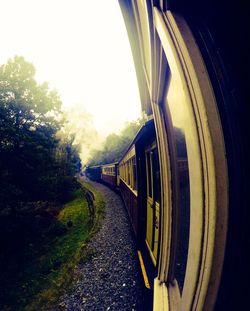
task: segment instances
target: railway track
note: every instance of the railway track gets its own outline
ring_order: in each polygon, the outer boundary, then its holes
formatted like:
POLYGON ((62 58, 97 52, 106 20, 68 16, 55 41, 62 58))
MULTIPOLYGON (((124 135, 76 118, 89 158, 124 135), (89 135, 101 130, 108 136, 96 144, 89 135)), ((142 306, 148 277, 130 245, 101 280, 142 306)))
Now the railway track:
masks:
POLYGON ((62 296, 57 306, 52 311, 67 310, 139 310, 143 310, 143 296, 144 286, 136 251, 136 247, 128 217, 122 202, 121 197, 102 184, 92 182, 92 185, 102 194, 106 204, 105 216, 101 222, 101 227, 99 231, 89 243, 89 248, 92 254, 90 260, 77 266, 75 272, 74 283, 70 292, 62 296))

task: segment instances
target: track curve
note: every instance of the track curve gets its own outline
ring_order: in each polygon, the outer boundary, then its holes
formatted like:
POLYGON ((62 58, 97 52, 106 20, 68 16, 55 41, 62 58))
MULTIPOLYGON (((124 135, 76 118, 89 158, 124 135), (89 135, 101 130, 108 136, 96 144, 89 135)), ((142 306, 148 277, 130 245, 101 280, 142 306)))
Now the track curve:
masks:
POLYGON ((141 275, 140 268, 136 254, 136 247, 128 217, 120 196, 102 184, 90 182, 103 196, 106 205, 104 218, 101 221, 101 228, 89 243, 89 247, 93 250, 93 254, 90 260, 77 266, 75 273, 74 281, 72 291, 62 296, 56 308, 51 309, 54 311, 59 310, 137 310, 143 310, 143 283, 141 275))

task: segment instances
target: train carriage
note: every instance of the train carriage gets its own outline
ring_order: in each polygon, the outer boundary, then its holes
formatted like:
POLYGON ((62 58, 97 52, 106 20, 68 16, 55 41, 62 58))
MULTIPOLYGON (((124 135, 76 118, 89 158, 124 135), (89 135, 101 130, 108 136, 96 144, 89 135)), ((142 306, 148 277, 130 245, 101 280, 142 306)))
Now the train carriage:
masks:
POLYGON ((95 165, 97 166, 87 166, 85 170, 85 173, 88 178, 94 181, 100 181, 101 179, 101 166, 99 165, 95 165))
POLYGON ((192 0, 154 1, 119 0, 120 5, 127 29, 133 55, 143 110, 154 119, 156 136, 154 140, 141 149, 134 142, 138 177, 137 204, 138 208, 136 217, 130 216, 139 240, 144 240, 155 271, 153 291, 154 301, 154 310, 243 310, 249 296, 249 280, 242 275, 249 274, 247 247, 249 240, 247 221, 249 215, 246 172, 249 165, 247 158, 247 119, 246 108, 249 97, 247 78, 249 71, 249 52, 245 41, 250 38, 249 20, 246 16, 246 6, 242 3, 233 6, 224 0, 217 3, 209 0, 201 1, 192 0))
MULTIPOLYGON (((131 46, 140 93, 142 109, 152 119, 140 130, 119 164, 118 182, 137 240, 141 260, 146 266, 146 272, 149 277, 149 285, 145 280, 145 285, 151 287, 153 310, 244 310, 248 300, 250 290, 249 281, 249 234, 248 229, 249 215, 248 174, 249 166, 247 146, 249 142, 248 116, 246 112, 249 101, 249 83, 247 77, 249 73, 249 51, 247 41, 250 37, 250 28, 246 4, 242 2, 231 4, 227 1, 203 0, 175 0, 169 1, 119 0, 131 46)), ((148 310, 152 309, 149 301, 148 310)))
POLYGON ((101 180, 106 183, 114 189, 118 186, 118 176, 117 172, 118 168, 118 162, 114 162, 116 163, 111 163, 103 165, 101 165, 101 180))
POLYGON ((145 172, 145 149, 148 143, 155 141, 155 131, 154 124, 153 120, 149 120, 139 131, 130 145, 127 151, 122 158, 119 163, 119 188, 127 209, 135 234, 139 241, 143 235, 142 232, 143 228, 142 219, 146 218, 144 211, 144 204, 143 199, 145 198, 146 192, 144 185, 146 173, 145 172))
POLYGON ((119 163, 119 188, 126 207, 136 236, 138 232, 138 199, 137 180, 136 163, 135 146, 134 143, 119 163))

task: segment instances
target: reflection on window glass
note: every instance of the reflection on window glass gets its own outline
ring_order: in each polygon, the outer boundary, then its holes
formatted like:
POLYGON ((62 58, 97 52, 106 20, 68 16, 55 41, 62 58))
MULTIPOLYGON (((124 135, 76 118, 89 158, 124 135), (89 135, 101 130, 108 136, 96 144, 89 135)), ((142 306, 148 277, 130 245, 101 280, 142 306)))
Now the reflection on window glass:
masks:
POLYGON ((188 162, 186 138, 187 125, 190 121, 188 111, 186 110, 185 95, 183 91, 180 79, 178 75, 171 75, 169 86, 165 101, 166 109, 170 113, 169 117, 169 124, 168 128, 172 137, 172 144, 171 148, 172 159, 175 169, 172 170, 173 178, 172 177, 173 182, 172 186, 175 187, 175 197, 173 197, 174 205, 176 209, 174 212, 175 217, 173 226, 176 228, 175 242, 177 246, 174 271, 174 278, 177 280, 181 294, 183 288, 185 276, 187 261, 190 219, 190 190, 189 179, 188 162))
POLYGON ((177 187, 179 188, 177 193, 179 197, 178 203, 179 213, 178 226, 179 232, 176 262, 175 272, 175 276, 179 285, 180 291, 182 291, 183 286, 184 282, 185 274, 187 259, 188 248, 189 232, 190 203, 189 192, 189 183, 188 166, 186 145, 184 133, 181 129, 174 128, 174 136, 176 145, 177 163, 177 171, 178 177, 177 179, 178 183, 177 187))

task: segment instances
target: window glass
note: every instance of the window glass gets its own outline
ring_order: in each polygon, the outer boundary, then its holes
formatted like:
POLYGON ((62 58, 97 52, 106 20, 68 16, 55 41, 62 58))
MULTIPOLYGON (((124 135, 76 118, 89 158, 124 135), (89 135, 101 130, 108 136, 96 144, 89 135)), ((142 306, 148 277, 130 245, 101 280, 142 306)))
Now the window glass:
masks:
POLYGON ((170 142, 172 175, 172 187, 174 187, 173 196, 174 211, 173 212, 173 221, 174 231, 176 235, 174 243, 177 245, 175 260, 174 275, 178 283, 181 294, 184 283, 187 261, 189 235, 190 219, 190 191, 189 178, 186 136, 187 127, 190 119, 186 106, 185 97, 180 79, 178 75, 174 75, 170 77, 169 85, 165 100, 166 115, 168 116, 167 125, 168 130, 171 137, 170 142))
POLYGON ((128 185, 132 184, 131 183, 131 179, 130 168, 130 161, 127 161, 128 169, 128 185))
POLYGON ((136 190, 137 190, 137 179, 136 164, 136 159, 134 156, 132 160, 133 170, 133 189, 136 190))
POLYGON ((153 174, 153 178, 154 196, 154 201, 160 203, 160 172, 159 161, 158 150, 156 147, 152 152, 152 156, 153 174))
POLYGON ((134 179, 133 172, 133 168, 132 157, 130 160, 130 165, 131 179, 131 186, 133 190, 134 188, 134 179))
POLYGON ((152 183, 151 168, 151 161, 150 152, 147 152, 146 155, 147 168, 148 184, 148 195, 151 199, 152 197, 152 183))
POLYGON ((137 2, 139 14, 139 16, 141 24, 141 28, 143 44, 144 50, 143 48, 143 53, 144 63, 148 79, 150 78, 151 72, 150 74, 151 62, 150 58, 151 56, 150 37, 150 33, 148 21, 147 4, 145 0, 143 1, 137 2))
POLYGON ((126 171, 126 183, 128 183, 128 162, 125 163, 126 171))

